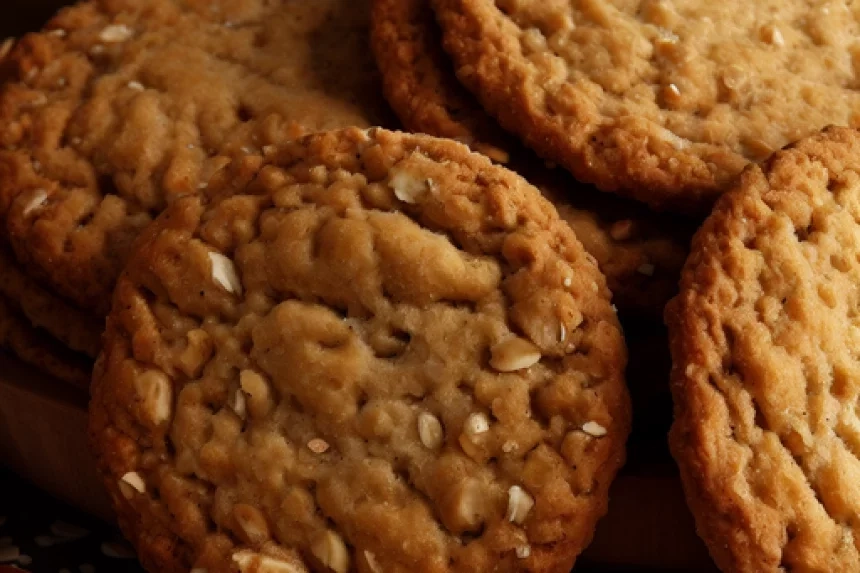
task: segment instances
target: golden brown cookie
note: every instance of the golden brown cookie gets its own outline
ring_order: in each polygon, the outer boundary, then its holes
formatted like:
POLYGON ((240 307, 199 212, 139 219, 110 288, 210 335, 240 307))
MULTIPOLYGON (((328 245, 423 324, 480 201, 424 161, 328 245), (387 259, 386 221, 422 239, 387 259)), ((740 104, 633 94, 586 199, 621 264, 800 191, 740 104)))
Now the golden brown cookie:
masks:
POLYGON ((855 59, 858 16, 848 3, 795 0, 668 1, 433 0, 444 34, 445 48, 454 56, 458 75, 505 128, 517 133, 542 156, 564 166, 585 182, 646 202, 653 208, 702 213, 749 162, 763 160, 774 150, 830 124, 860 125, 860 94, 857 90, 855 59))
POLYGON ((12 47, 1 67, 0 82, 7 82, 0 92, 0 216, 16 254, 28 270, 80 306, 104 314, 108 309, 111 289, 133 241, 142 228, 177 197, 205 189, 209 178, 229 161, 245 161, 253 169, 267 145, 311 131, 354 125, 377 125, 386 122, 386 110, 368 44, 369 2, 340 0, 209 0, 90 0, 61 11, 41 33, 28 35, 12 47))
POLYGON ((654 214, 627 201, 607 196, 598 197, 594 189, 579 183, 557 170, 548 168, 528 151, 509 139, 469 92, 460 85, 441 46, 441 37, 428 0, 375 0, 373 5, 372 36, 374 50, 382 75, 387 98, 407 129, 441 137, 449 137, 469 143, 472 148, 508 165, 523 174, 552 201, 606 276, 615 303, 620 311, 661 316, 664 304, 677 292, 677 280, 694 227, 691 222, 654 214))
POLYGON ((103 321, 72 306, 44 288, 24 272, 16 262, 12 253, 4 245, 0 245, 0 295, 6 298, 23 316, 34 327, 42 329, 71 350, 85 354, 92 358, 96 357, 100 350, 103 321))
POLYGON ((19 313, 13 304, 0 293, 0 352, 7 351, 29 364, 59 380, 86 389, 89 385, 92 362, 85 356, 71 351, 60 344, 43 330, 33 327, 26 318, 19 313))
POLYGON ((402 123, 408 130, 458 140, 498 162, 507 163, 514 140, 499 127, 495 120, 486 114, 474 97, 457 81, 452 65, 441 46, 441 33, 435 21, 429 0, 372 0, 371 43, 377 64, 380 70, 385 97, 402 123))
POLYGON ((860 132, 834 127, 777 153, 762 165, 746 169, 735 189, 723 196, 697 235, 683 273, 680 294, 666 309, 673 361, 672 377, 675 415, 671 444, 699 530, 722 571, 763 572, 860 571, 860 494, 860 423, 857 406, 860 389, 860 289, 860 132))
POLYGON ((337 572, 568 571, 607 507, 607 488, 622 461, 630 420, 623 370, 626 359, 623 340, 604 279, 556 211, 528 182, 451 140, 374 130, 349 129, 310 137, 281 147, 255 175, 226 170, 211 183, 219 199, 192 196, 178 200, 145 232, 117 287, 103 355, 95 376, 90 415, 91 440, 122 526, 151 571, 332 571, 337 572))

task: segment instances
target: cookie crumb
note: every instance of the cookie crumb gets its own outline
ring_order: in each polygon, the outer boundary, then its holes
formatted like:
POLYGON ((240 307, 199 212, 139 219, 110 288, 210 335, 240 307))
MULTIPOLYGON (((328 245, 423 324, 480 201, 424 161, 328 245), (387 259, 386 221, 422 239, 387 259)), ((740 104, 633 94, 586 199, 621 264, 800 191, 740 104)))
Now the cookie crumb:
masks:
POLYGON ((321 454, 324 453, 330 449, 330 444, 324 440, 319 438, 315 438, 310 440, 307 444, 308 449, 317 454, 321 454))
POLYGON ((531 549, 529 545, 517 546, 515 551, 518 558, 520 559, 524 559, 529 557, 531 553, 531 549))
POLYGON ((489 421, 486 415, 482 413, 473 413, 467 418, 465 425, 465 433, 469 436, 475 436, 487 432, 489 429, 489 421))
POLYGON ((594 421, 589 421, 582 426, 582 431, 589 435, 593 437, 602 437, 607 434, 607 430, 605 427, 594 421))
POLYGON ((110 25, 104 28, 99 35, 99 39, 103 42, 108 43, 117 43, 124 42, 131 38, 134 32, 127 26, 123 24, 117 24, 115 25, 110 25))
POLYGON ((511 372, 526 369, 539 362, 542 356, 540 350, 531 342, 515 336, 493 346, 491 349, 490 365, 499 372, 511 372))
POLYGON ((140 82, 136 81, 130 81, 127 85, 128 88, 137 91, 144 91, 145 87, 140 82))
POLYGON ((502 451, 505 453, 510 453, 518 449, 518 444, 512 440, 507 440, 502 446, 502 451))
POLYGON ((528 514, 534 505, 534 499, 524 489, 517 485, 510 487, 508 492, 509 498, 508 502, 507 517, 508 521, 518 524, 522 524, 525 520, 528 514))

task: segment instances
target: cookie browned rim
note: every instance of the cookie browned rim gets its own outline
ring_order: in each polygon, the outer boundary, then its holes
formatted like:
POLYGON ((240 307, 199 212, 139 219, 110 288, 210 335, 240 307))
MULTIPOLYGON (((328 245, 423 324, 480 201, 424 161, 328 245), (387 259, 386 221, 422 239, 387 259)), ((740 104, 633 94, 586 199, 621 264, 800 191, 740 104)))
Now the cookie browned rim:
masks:
POLYGON ((860 569, 860 527, 854 520, 860 499, 856 492, 860 435, 857 413, 860 292, 860 133, 846 128, 832 128, 779 152, 761 166, 747 168, 736 188, 722 197, 695 239, 682 279, 681 293, 666 309, 673 360, 672 387, 676 409, 670 441, 699 530, 721 570, 734 572, 853 571, 860 569))

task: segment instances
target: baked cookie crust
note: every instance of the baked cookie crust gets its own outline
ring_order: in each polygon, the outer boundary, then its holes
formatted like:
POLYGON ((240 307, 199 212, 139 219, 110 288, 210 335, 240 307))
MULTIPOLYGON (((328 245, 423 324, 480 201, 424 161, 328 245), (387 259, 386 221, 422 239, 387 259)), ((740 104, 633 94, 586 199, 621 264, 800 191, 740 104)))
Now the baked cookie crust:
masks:
POLYGON ((854 518, 860 509, 857 487, 860 470, 860 427, 856 406, 860 388, 858 309, 860 305, 860 133, 846 128, 831 128, 778 152, 761 166, 747 167, 736 188, 722 197, 694 240, 691 255, 683 271, 680 295, 666 307, 673 361, 672 386, 676 413, 670 441, 700 533, 721 570, 744 572, 858 571, 860 530, 854 518))
POLYGON ((352 129, 309 137, 280 147, 255 174, 226 173, 212 182, 219 199, 180 198, 145 232, 118 285, 94 385, 89 419, 92 443, 123 528, 149 569, 169 572, 200 568, 210 571, 568 571, 607 507, 607 488, 622 461, 630 422, 628 396, 622 377, 627 353, 604 279, 555 209, 524 180, 454 141, 384 131, 352 129))
POLYGON ((179 196, 204 190, 210 177, 230 161, 256 162, 267 145, 314 131, 349 126, 385 125, 387 109, 379 92, 378 75, 368 47, 369 2, 338 0, 238 0, 91 0, 63 10, 41 31, 6 46, 0 72, 0 220, 18 258, 29 272, 81 307, 103 315, 108 311, 111 291, 135 237, 158 213, 179 196))
POLYGON ((727 1, 723 2, 639 0, 631 2, 590 0, 432 0, 444 32, 445 49, 455 58, 458 78, 478 96, 485 108, 507 129, 520 135, 537 153, 566 167, 579 179, 647 203, 653 208, 703 214, 750 161, 759 161, 789 143, 832 124, 858 126, 860 102, 854 60, 858 30, 857 14, 844 2, 820 4, 802 0, 727 1))

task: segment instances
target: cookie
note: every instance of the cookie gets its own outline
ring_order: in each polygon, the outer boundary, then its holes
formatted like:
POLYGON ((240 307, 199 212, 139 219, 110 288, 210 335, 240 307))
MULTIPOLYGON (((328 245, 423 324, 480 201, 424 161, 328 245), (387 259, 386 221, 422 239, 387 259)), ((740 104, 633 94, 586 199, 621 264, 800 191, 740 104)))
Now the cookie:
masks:
POLYGON ((666 302, 676 294, 680 272, 688 253, 689 242, 696 228, 696 220, 654 213, 634 202, 598 192, 571 179, 569 175, 558 170, 550 171, 537 166, 524 170, 527 177, 554 204, 563 220, 569 224, 587 252, 595 259, 612 293, 612 300, 622 315, 654 318, 661 317, 666 302))
POLYGON ((764 165, 748 167, 733 190, 722 197, 694 240, 691 255, 683 271, 680 294, 666 309, 673 363, 672 382, 676 414, 670 441, 698 527, 719 567, 726 572, 860 571, 860 527, 854 519, 860 509, 858 486, 860 435, 856 406, 860 388, 860 364, 857 357, 860 263, 860 132, 845 128, 831 128, 774 154, 764 165))
POLYGON ((805 0, 731 1, 726 2, 642 0, 631 2, 508 0, 432 0, 444 32, 444 47, 453 55, 460 80, 478 95, 485 108, 507 129, 520 135, 539 154, 566 167, 578 178, 608 190, 643 201, 655 208, 702 214, 748 163, 765 159, 773 151, 831 124, 860 125, 860 94, 856 89, 853 46, 858 30, 857 16, 845 2, 815 5, 805 0))
POLYGON ((11 48, 0 67, 0 143, 0 217, 17 256, 29 272, 84 309, 106 314, 112 288, 135 237, 157 214, 179 196, 204 190, 211 175, 230 161, 244 161, 252 169, 268 146, 307 132, 338 127, 379 125, 388 122, 385 104, 379 92, 377 72, 368 48, 369 3, 340 0, 279 0, 217 0, 209 2, 170 0, 91 0, 61 11, 41 33, 28 35, 11 48))
POLYGON ((630 420, 623 372, 626 359, 623 340, 603 277, 551 205, 523 179, 454 141, 356 128, 314 136, 280 147, 257 174, 230 172, 213 181, 217 200, 194 195, 177 200, 143 235, 117 287, 94 386, 89 419, 92 444, 122 526, 150 571, 267 571, 567 571, 591 537, 596 520, 606 511, 608 485, 622 461, 630 420))
POLYGON ((0 296, 5 297, 7 302, 17 309, 32 326, 43 330, 71 350, 85 354, 94 359, 99 352, 103 327, 102 321, 72 306, 44 288, 25 273, 16 262, 13 254, 0 243, 0 296))
POLYGON ((381 72, 384 95, 405 128, 411 131, 459 140, 499 163, 507 163, 510 149, 514 142, 483 109, 473 96, 457 80, 452 66, 441 46, 441 33, 436 23, 429 0, 372 0, 371 43, 377 64, 381 72))
POLYGON ((4 296, 0 294, 0 352, 7 351, 29 364, 59 380, 86 389, 89 385, 92 363, 83 355, 72 352, 60 344, 45 332, 32 326, 27 319, 15 310, 14 306, 4 296))
POLYGON ((663 305, 677 292, 677 280, 694 226, 692 222, 657 216, 633 203, 611 197, 597 197, 595 191, 546 166, 528 151, 509 139, 469 92, 458 82, 441 44, 441 36, 428 0, 376 0, 373 5, 371 35, 375 56, 382 74, 386 97, 405 126, 410 130, 463 141, 498 162, 503 162, 522 173, 552 201, 590 254, 594 256, 613 294, 613 301, 621 311, 662 316, 663 305))

